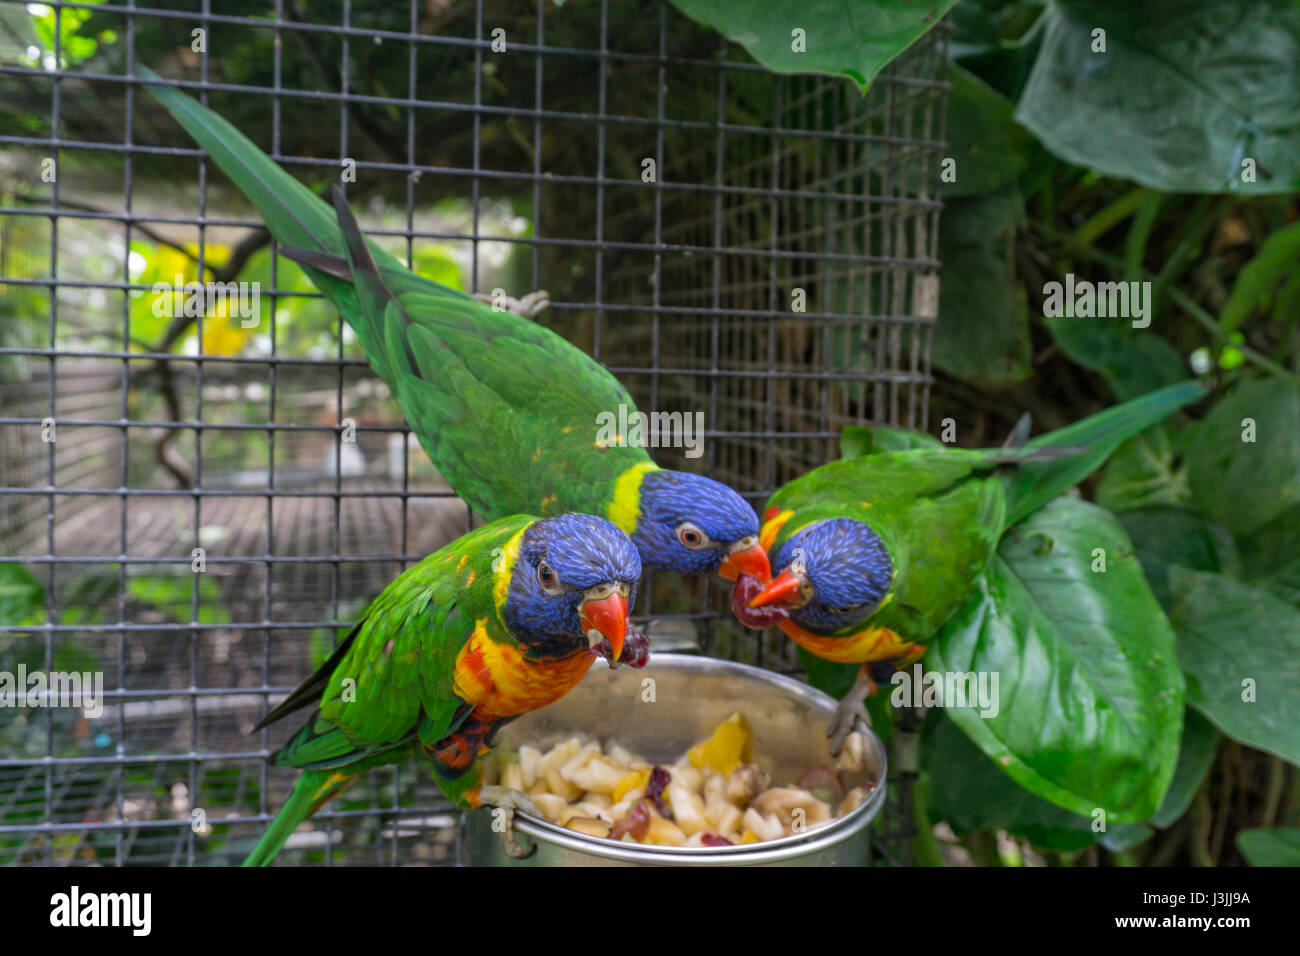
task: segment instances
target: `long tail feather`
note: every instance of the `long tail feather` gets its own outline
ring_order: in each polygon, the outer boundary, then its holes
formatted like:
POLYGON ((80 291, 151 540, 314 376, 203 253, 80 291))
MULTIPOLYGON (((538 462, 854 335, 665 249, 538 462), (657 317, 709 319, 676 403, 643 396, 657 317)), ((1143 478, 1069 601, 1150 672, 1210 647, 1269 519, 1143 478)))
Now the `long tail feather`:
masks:
MULTIPOLYGON (((228 121, 177 89, 151 81, 145 87, 164 105, 174 118, 211 157, 255 207, 278 242, 306 254, 292 257, 304 266, 312 282, 325 293, 353 327, 374 369, 387 380, 383 331, 359 305, 351 274, 340 276, 338 269, 327 267, 345 256, 346 250, 335 209, 284 170, 228 121)), ((381 248, 361 240, 380 268, 405 270, 401 262, 381 248)), ((148 80, 158 81, 162 78, 144 66, 135 69, 148 80)))
POLYGON ((249 867, 270 865, 285 842, 298 826, 320 807, 347 786, 355 779, 355 775, 332 771, 308 771, 301 774, 291 794, 269 825, 262 837, 241 865, 249 867))
POLYGON ((1025 450, 1067 446, 1084 447, 1087 451, 1054 461, 1025 463, 1007 475, 1009 505, 1006 526, 1014 524, 1099 469, 1119 445, 1167 417, 1178 409, 1202 398, 1207 392, 1199 383, 1190 381, 1166 387, 1118 405, 1068 426, 1040 436, 1026 443, 1025 450))

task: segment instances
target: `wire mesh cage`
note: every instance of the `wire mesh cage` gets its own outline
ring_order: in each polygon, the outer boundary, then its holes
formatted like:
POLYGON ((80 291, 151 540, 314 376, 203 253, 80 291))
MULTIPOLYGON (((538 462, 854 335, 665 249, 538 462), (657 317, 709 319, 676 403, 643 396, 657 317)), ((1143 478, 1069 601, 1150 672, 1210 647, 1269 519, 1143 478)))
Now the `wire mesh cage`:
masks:
MULTIPOLYGON (((320 3, 180 1, 150 4, 0 4, 0 400, 0 561, 32 573, 44 598, 28 618, 0 619, 5 668, 104 674, 103 715, 53 708, 0 710, 0 863, 223 864, 240 860, 293 784, 293 772, 265 765, 283 732, 249 733, 268 705, 329 654, 343 625, 399 571, 469 528, 475 519, 427 461, 343 321, 277 253, 256 215, 137 83, 136 64, 148 65, 226 117, 298 178, 318 187, 343 178, 366 231, 419 271, 471 291, 548 289, 552 306, 539 319, 598 358, 624 381, 641 408, 705 414, 700 457, 657 448, 659 463, 714 475, 758 505, 781 483, 833 457, 839 428, 853 422, 926 426, 930 329, 937 311, 936 197, 945 103, 946 34, 941 24, 883 72, 864 96, 845 79, 775 75, 665 3, 642 10, 609 3, 320 3), (254 320, 158 307, 185 281, 257 280, 262 300, 254 320)), ((417 766, 373 771, 291 838, 281 857, 290 863, 458 863, 458 817, 417 766)), ((779 633, 758 638, 731 619, 721 587, 662 575, 644 585, 639 617, 690 622, 704 651, 794 673, 798 664, 779 633)), ((883 816, 876 839, 885 860, 902 855, 906 806, 883 816)))

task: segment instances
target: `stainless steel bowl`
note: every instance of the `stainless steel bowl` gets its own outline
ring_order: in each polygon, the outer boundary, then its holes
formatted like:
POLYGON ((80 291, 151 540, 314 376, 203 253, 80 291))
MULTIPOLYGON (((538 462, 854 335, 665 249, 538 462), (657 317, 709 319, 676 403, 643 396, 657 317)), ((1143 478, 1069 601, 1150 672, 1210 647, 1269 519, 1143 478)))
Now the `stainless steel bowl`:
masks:
MULTIPOLYGON (((502 730, 497 741, 516 748, 528 742, 543 749, 576 734, 613 741, 654 762, 671 764, 736 710, 743 712, 754 733, 754 758, 778 786, 791 783, 812 767, 832 764, 824 731, 837 703, 824 693, 787 677, 737 663, 688 655, 659 653, 644 670, 612 670, 600 661, 576 688, 555 704, 521 717, 502 730)), ((504 854, 488 808, 467 814, 465 836, 470 862, 475 865, 549 866, 690 865, 863 865, 869 861, 866 828, 885 800, 886 755, 879 739, 864 725, 858 725, 868 742, 864 772, 844 775, 850 788, 869 780, 875 788, 854 811, 819 828, 777 840, 740 846, 695 848, 649 846, 586 836, 526 814, 515 814, 516 839, 533 853, 517 861, 504 854)), ((488 781, 495 780, 497 769, 490 756, 486 769, 488 781)))

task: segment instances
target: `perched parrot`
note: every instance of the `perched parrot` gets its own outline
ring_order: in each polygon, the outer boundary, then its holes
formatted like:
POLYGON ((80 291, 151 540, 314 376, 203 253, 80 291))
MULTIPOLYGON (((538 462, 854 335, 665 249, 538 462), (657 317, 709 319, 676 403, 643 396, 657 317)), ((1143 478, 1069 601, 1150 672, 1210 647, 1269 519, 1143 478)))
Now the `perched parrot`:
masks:
POLYGON ((538 814, 525 794, 484 783, 479 756, 487 751, 496 729, 514 717, 554 702, 579 682, 598 655, 634 666, 645 666, 649 641, 628 627, 627 617, 641 572, 640 557, 623 531, 600 517, 571 514, 547 518, 519 515, 497 519, 441 548, 400 575, 371 603, 334 654, 258 724, 259 728, 307 706, 316 709, 311 718, 272 759, 275 764, 303 769, 293 791, 243 865, 268 865, 296 826, 366 770, 420 754, 427 760, 439 789, 461 809, 490 805, 538 814))
MULTIPOLYGON (((879 678, 922 657, 928 641, 960 606, 991 559, 1003 532, 1099 468, 1119 444, 1205 394, 1200 384, 1188 382, 1158 390, 1026 443, 1027 418, 1009 444, 997 449, 975 450, 945 446, 932 438, 882 430, 888 450, 841 459, 818 468, 783 486, 768 500, 760 539, 778 572, 766 586, 743 576, 734 587, 732 607, 741 621, 754 629, 776 624, 806 652, 829 661, 859 666, 856 685, 841 703, 829 733, 836 753, 879 678)), ((870 444, 871 432, 857 428, 843 437, 842 444, 870 444)))
MULTIPOLYGON (((625 388, 600 364, 548 329, 509 311, 495 311, 473 297, 419 276, 362 235, 337 185, 332 208, 283 170, 223 118, 177 90, 154 83, 147 87, 249 198, 288 257, 296 260, 355 330, 372 368, 389 386, 409 424, 438 470, 479 515, 489 519, 515 513, 550 515, 577 511, 607 518, 632 537, 645 567, 688 574, 717 573, 733 581, 744 573, 765 581, 771 576, 767 556, 758 542, 759 521, 753 508, 732 489, 708 477, 656 467, 644 448, 599 439, 599 416, 636 408, 625 388)), ((140 70, 150 80, 159 80, 152 71, 140 70)))

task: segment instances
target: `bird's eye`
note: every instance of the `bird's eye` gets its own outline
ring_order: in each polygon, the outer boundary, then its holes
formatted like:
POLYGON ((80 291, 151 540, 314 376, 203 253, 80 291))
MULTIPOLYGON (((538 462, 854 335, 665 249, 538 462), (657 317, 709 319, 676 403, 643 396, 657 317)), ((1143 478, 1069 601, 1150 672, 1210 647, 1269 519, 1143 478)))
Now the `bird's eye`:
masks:
POLYGON ((830 608, 831 613, 838 615, 847 615, 859 609, 863 605, 860 603, 830 608))
POLYGON ((541 561, 537 568, 537 580, 542 587, 549 592, 554 592, 559 586, 560 582, 557 574, 545 561, 541 561))
POLYGON ((676 528, 676 532, 679 542, 688 549, 699 550, 711 545, 712 543, 708 535, 697 526, 690 522, 684 522, 676 528))

